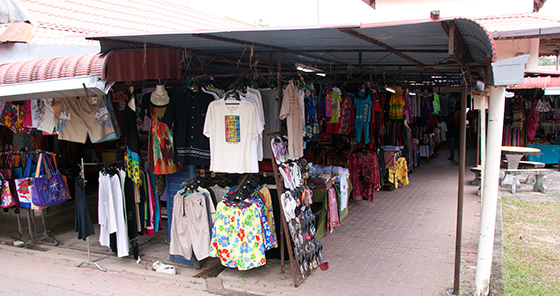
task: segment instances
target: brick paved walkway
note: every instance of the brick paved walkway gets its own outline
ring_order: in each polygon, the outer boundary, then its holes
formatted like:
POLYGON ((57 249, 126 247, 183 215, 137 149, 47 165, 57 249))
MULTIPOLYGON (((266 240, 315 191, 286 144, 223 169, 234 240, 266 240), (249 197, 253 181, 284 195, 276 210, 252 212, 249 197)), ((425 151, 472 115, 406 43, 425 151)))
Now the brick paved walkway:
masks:
MULTIPOLYGON (((410 184, 393 191, 377 191, 374 202, 360 201, 349 202, 349 214, 334 231, 321 239, 324 246, 324 260, 329 262, 330 269, 326 271, 318 270, 298 288, 291 286, 291 273, 287 273, 284 279, 280 279, 278 262, 273 262, 269 268, 244 272, 226 270, 220 275, 224 280, 224 285, 231 288, 265 294, 298 295, 446 295, 447 289, 453 287, 458 177, 458 163, 447 160, 447 151, 440 151, 436 158, 426 161, 409 176, 410 184)), ((474 176, 468 170, 465 191, 461 288, 462 294, 467 294, 474 286, 474 269, 478 236, 480 203, 475 188, 467 184, 474 176)))
MULTIPOLYGON (((267 266, 243 272, 228 268, 219 275, 225 288, 262 295, 447 295, 447 289, 453 286, 457 198, 458 163, 447 160, 447 151, 440 151, 435 158, 422 161, 420 166, 409 176, 410 184, 393 191, 378 191, 373 203, 365 201, 350 201, 349 214, 334 231, 321 239, 324 246, 324 260, 329 262, 329 271, 318 270, 299 287, 294 288, 288 261, 287 272, 281 276, 279 260, 270 260, 267 266)), ((72 256, 73 252, 63 248, 45 252, 4 249, 0 245, 0 255, 5 263, 3 273, 11 275, 0 282, 12 282, 22 286, 27 283, 28 290, 38 295, 65 292, 87 291, 87 295, 106 295, 111 292, 117 295, 128 295, 143 289, 142 282, 152 285, 154 280, 158 283, 148 294, 167 295, 183 294, 187 290, 194 294, 206 294, 201 279, 191 278, 195 270, 178 266, 178 276, 157 275, 130 260, 114 258, 104 260, 102 265, 110 270, 106 273, 84 269, 76 269, 72 264, 83 260, 85 252, 78 252, 77 257, 61 257, 62 250, 72 256), (55 271, 56 282, 40 275, 49 274, 49 270, 55 271), (25 269, 34 269, 33 274, 26 274, 25 269), (91 283, 102 284, 93 287, 91 283), (31 277, 38 280, 28 281, 31 277)), ((475 187, 467 185, 474 175, 467 169, 465 192, 461 284, 461 295, 469 295, 474 286, 474 270, 478 237, 480 204, 475 187)), ((163 252, 159 258, 168 262, 167 252, 163 252)), ((467 162, 467 168, 474 163, 471 156, 467 162)), ((74 240, 76 234, 70 233, 74 240)))

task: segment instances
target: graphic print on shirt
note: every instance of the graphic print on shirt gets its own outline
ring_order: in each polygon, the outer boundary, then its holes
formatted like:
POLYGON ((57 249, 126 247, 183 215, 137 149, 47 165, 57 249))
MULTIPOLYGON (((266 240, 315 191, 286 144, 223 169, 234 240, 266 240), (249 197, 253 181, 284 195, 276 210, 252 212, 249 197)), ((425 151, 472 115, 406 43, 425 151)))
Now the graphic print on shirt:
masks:
POLYGON ((239 115, 226 115, 225 118, 225 126, 226 132, 225 130, 226 142, 229 143, 238 143, 241 141, 240 136, 240 119, 239 115))
POLYGON ((67 127, 70 123, 70 111, 68 105, 62 103, 62 109, 60 114, 58 124, 57 122, 56 130, 61 134, 63 134, 63 132, 62 132, 66 126, 67 127))

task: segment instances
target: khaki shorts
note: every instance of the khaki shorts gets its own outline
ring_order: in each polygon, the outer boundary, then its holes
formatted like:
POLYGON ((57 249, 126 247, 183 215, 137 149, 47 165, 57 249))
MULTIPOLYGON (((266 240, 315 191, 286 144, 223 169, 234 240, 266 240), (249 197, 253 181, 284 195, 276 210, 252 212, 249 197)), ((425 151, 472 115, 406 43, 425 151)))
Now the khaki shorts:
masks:
POLYGON ((115 132, 111 116, 106 105, 106 100, 102 97, 97 97, 97 104, 93 106, 91 97, 81 97, 77 98, 63 98, 60 115, 57 126, 58 135, 58 139, 74 142, 85 143, 89 133, 91 141, 95 143, 107 135, 115 132))

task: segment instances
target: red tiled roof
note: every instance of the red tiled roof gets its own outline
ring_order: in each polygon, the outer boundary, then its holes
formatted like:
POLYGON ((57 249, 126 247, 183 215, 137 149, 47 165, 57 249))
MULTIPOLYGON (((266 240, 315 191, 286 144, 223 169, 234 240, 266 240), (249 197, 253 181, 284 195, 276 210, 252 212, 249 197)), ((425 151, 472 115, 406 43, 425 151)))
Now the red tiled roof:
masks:
POLYGON ((179 49, 139 49, 137 50, 115 50, 103 55, 98 53, 59 57, 0 64, 0 85, 30 82, 34 81, 75 77, 95 74, 98 78, 112 82, 157 79, 180 79, 181 73, 179 65, 181 61, 181 54, 179 49))
POLYGON ((550 87, 560 87, 560 77, 542 76, 537 77, 525 77, 523 84, 512 85, 508 86, 508 89, 536 89, 550 87))
POLYGON ((155 32, 178 31, 185 31, 201 29, 217 29, 246 28, 255 26, 230 18, 213 15, 178 4, 165 1, 139 0, 116 1, 112 0, 20 0, 23 6, 27 10, 32 22, 36 25, 38 29, 31 43, 69 43, 78 42, 78 40, 61 42, 59 38, 75 35, 81 35, 81 44, 89 42, 83 39, 83 35, 105 33, 155 32), (51 30, 51 37, 44 34, 51 30))
POLYGON ((518 14, 498 16, 492 16, 480 18, 477 18, 476 21, 483 25, 490 33, 497 32, 501 32, 525 30, 537 29, 553 27, 560 27, 560 19, 555 19, 543 16, 536 13, 526 13, 524 14, 518 14))
POLYGON ((9 84, 51 79, 64 78, 80 76, 86 76, 92 74, 96 74, 100 79, 104 79, 105 57, 98 53, 87 54, 63 57, 49 58, 19 62, 0 64, 0 84, 9 84))

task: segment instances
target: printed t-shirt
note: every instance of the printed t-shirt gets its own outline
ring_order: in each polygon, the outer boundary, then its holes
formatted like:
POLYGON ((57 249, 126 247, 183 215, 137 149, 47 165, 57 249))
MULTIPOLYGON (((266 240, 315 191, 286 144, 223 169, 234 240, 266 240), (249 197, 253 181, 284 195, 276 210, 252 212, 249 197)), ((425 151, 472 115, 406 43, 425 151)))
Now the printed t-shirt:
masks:
POLYGON ((234 100, 217 100, 210 103, 205 120, 204 129, 204 135, 210 139, 210 151, 211 155, 210 166, 210 170, 214 172, 225 173, 254 173, 259 172, 251 169, 257 161, 256 155, 251 155, 251 141, 258 136, 255 109, 251 102, 243 100, 238 101, 234 100))

